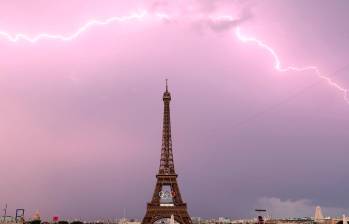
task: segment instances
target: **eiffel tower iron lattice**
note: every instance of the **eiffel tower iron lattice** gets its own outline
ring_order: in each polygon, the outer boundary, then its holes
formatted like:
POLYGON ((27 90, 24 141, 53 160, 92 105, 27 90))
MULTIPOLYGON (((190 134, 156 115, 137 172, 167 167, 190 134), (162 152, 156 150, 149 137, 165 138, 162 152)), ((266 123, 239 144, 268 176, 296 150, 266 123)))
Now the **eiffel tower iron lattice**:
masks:
POLYGON ((170 220, 172 214, 175 221, 181 224, 192 224, 192 221, 187 210, 187 205, 183 202, 177 181, 178 176, 175 171, 173 158, 171 134, 170 113, 170 107, 171 95, 168 90, 167 79, 166 82, 166 89, 163 95, 164 106, 163 123, 162 144, 160 164, 159 170, 156 176, 157 180, 151 202, 147 203, 147 208, 146 213, 142 221, 142 224, 162 223, 162 220, 170 220))

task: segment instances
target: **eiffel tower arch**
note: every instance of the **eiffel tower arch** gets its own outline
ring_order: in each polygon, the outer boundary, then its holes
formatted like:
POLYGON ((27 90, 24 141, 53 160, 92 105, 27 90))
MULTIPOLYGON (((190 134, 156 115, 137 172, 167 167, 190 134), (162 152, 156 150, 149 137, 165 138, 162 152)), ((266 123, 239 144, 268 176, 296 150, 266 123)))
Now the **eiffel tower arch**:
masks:
POLYGON ((156 182, 154 192, 151 201, 147 205, 146 213, 142 221, 142 224, 146 224, 161 223, 161 220, 168 219, 173 215, 175 221, 181 224, 192 224, 192 221, 187 210, 187 206, 184 202, 181 195, 178 184, 177 179, 178 176, 175 171, 173 158, 171 134, 170 113, 170 107, 171 95, 168 90, 167 79, 166 81, 166 89, 163 95, 164 108, 163 121, 162 144, 160 163, 159 170, 156 176, 156 182))

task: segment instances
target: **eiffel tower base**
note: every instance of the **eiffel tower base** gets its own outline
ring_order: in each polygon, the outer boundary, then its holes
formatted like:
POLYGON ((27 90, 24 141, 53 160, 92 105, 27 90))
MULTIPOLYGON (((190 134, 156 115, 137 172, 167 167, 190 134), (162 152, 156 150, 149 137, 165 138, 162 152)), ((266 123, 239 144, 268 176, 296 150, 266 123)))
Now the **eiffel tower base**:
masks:
POLYGON ((161 219, 167 218, 170 219, 173 214, 174 216, 175 221, 181 224, 192 224, 192 221, 187 211, 187 207, 186 204, 184 204, 176 206, 163 206, 153 205, 150 203, 147 204, 147 210, 142 222, 142 224, 152 224, 157 221, 161 219))

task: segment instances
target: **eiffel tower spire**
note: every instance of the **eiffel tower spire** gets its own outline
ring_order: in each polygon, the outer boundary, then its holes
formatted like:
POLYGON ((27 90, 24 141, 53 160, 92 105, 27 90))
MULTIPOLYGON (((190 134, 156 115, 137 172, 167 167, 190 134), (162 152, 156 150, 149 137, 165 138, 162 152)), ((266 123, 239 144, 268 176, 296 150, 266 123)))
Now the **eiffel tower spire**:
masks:
POLYGON ((171 129, 170 116, 170 107, 171 95, 169 91, 168 92, 168 87, 167 78, 166 80, 166 89, 163 95, 164 106, 163 121, 162 143, 161 156, 160 162, 159 175, 165 174, 175 174, 172 149, 171 129))

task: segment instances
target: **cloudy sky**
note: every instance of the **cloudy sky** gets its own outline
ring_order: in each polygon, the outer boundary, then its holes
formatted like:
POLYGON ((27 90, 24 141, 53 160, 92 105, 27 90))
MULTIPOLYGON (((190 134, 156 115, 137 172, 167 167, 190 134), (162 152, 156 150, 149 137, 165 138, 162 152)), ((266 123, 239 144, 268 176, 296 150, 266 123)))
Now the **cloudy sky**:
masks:
POLYGON ((0 206, 8 202, 9 212, 13 216, 16 208, 25 208, 28 218, 37 208, 45 218, 57 215, 66 218, 96 219, 121 217, 125 210, 128 217, 142 218, 153 191, 160 158, 164 79, 168 78, 172 97, 171 108, 174 157, 182 193, 192 216, 210 217, 227 216, 236 218, 256 216, 253 211, 256 207, 268 209, 272 216, 313 216, 316 205, 320 205, 325 215, 349 214, 348 188, 349 184, 349 104, 345 98, 345 89, 349 87, 349 14, 349 2, 345 0, 326 1, 310 0, 278 0, 242 1, 237 0, 165 1, 92 1, 75 0, 71 1, 9 0, 0 2, 0 178, 0 206), (278 56, 283 69, 289 66, 318 66, 308 70, 281 72, 274 68, 278 56), (109 17, 116 19, 104 25, 83 26, 92 20, 107 21, 109 17), (45 36, 31 42, 42 33, 72 37, 65 39, 45 36), (253 41, 245 42, 235 34, 239 26, 241 34, 253 41), (326 80, 323 76, 331 76, 332 82, 326 80), (75 36, 81 27, 87 28, 75 36))

